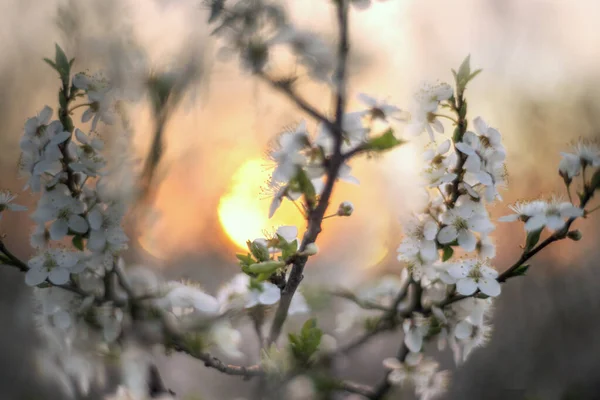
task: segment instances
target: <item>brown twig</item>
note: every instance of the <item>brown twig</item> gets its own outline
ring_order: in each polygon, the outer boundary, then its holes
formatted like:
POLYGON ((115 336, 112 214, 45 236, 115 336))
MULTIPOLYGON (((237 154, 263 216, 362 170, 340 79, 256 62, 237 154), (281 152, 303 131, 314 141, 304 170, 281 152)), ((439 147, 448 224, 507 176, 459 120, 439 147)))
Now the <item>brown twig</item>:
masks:
MULTIPOLYGON (((337 15, 340 40, 338 52, 339 61, 336 73, 337 92, 335 98, 335 120, 333 124, 317 112, 312 115, 322 122, 326 121, 334 138, 334 148, 333 153, 328 163, 326 183, 317 205, 314 209, 309 211, 308 228, 303 238, 299 251, 303 252, 308 244, 315 242, 321 230, 321 224, 327 208, 339 170, 344 161, 341 151, 343 139, 343 133, 342 129, 346 98, 345 94, 346 78, 346 67, 349 48, 348 37, 348 2, 342 1, 337 4, 337 15)), ((271 328, 267 344, 275 342, 278 338, 287 317, 289 307, 295 292, 303 278, 303 271, 308 257, 302 256, 297 258, 293 264, 290 276, 282 292, 281 297, 271 328)), ((312 107, 304 107, 299 104, 302 109, 308 112, 312 107)), ((292 97, 288 96, 298 104, 297 100, 292 97)))

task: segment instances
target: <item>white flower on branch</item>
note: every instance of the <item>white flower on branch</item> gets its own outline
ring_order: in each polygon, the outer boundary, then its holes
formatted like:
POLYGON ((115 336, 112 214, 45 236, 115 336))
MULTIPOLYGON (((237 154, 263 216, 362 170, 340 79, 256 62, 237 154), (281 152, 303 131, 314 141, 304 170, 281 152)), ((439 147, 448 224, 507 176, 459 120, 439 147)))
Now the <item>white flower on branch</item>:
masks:
MULTIPOLYGON (((281 296, 280 289, 275 285, 269 282, 261 282, 259 288, 250 287, 250 277, 245 274, 238 274, 230 281, 221 287, 217 293, 217 297, 222 311, 233 309, 252 308, 260 305, 269 306, 278 302, 281 296)), ((307 307, 305 301, 300 293, 296 293, 290 307, 297 313, 303 312, 307 307), (294 302, 295 297, 300 298, 294 302)))
POLYGON ((220 306, 218 300, 214 297, 208 294, 196 287, 178 282, 169 282, 166 289, 166 293, 163 298, 156 300, 157 305, 170 311, 179 316, 185 315, 189 312, 197 313, 203 315, 214 316, 218 314, 220 306))
POLYGON ((308 146, 308 133, 306 127, 306 122, 302 121, 294 130, 284 132, 278 137, 276 146, 274 150, 270 152, 269 156, 276 164, 275 170, 273 171, 272 178, 275 182, 286 183, 294 177, 298 173, 298 168, 306 164, 306 156, 300 152, 308 146))
POLYGON ((406 357, 404 363, 395 358, 388 358, 383 361, 383 365, 391 371, 388 377, 388 381, 393 385, 414 385, 415 388, 423 387, 428 384, 440 365, 428 357, 424 357, 422 353, 411 352, 406 357))
POLYGON ((397 114, 403 111, 395 105, 389 104, 385 101, 379 100, 364 93, 359 93, 358 98, 361 102, 369 107, 368 112, 372 119, 379 119, 390 122, 389 121, 390 118, 397 118, 397 114))
POLYGON ((479 290, 483 293, 491 297, 495 297, 499 295, 501 291, 500 283, 496 280, 498 276, 498 272, 490 266, 483 260, 476 259, 472 260, 464 260, 448 269, 448 274, 456 280, 456 289, 458 293, 468 296, 479 290))
POLYGON ((456 364, 466 361, 471 352, 475 349, 483 346, 489 342, 492 330, 490 326, 484 324, 476 325, 467 321, 463 321, 455 326, 454 334, 456 341, 452 343, 452 348, 456 364))
POLYGON ((519 202, 514 205, 508 206, 516 213, 501 217, 500 216, 499 221, 510 222, 521 220, 525 222, 525 230, 528 232, 538 230, 547 227, 552 230, 559 230, 564 227, 566 218, 574 218, 583 216, 584 211, 569 202, 564 202, 557 198, 553 198, 550 202, 539 200, 528 202, 519 202))
POLYGON ((23 135, 20 142, 20 147, 23 152, 33 154, 37 154, 40 156, 43 151, 51 152, 57 159, 59 154, 57 145, 63 142, 72 135, 65 131, 61 123, 56 120, 49 123, 53 110, 47 106, 36 116, 31 118, 26 122, 23 135))
POLYGON ((99 153, 104 148, 104 144, 99 138, 91 138, 77 128, 75 130, 75 136, 81 145, 76 148, 77 160, 69 164, 69 167, 76 172, 80 172, 93 177, 97 175, 100 170, 104 167, 106 163, 99 153))
POLYGON ((241 358, 244 354, 239 349, 242 343, 242 336, 240 332, 232 327, 229 321, 225 320, 219 320, 212 325, 210 329, 210 336, 212 343, 218 347, 226 356, 233 358, 241 358))
POLYGON ((401 261, 405 262, 407 271, 414 280, 419 281, 424 277, 430 280, 433 280, 437 278, 437 272, 433 264, 439 257, 437 250, 431 254, 427 254, 427 257, 424 256, 420 247, 419 243, 411 239, 405 239, 398 248, 399 253, 397 259, 401 261))
POLYGON ((422 348, 424 336, 429 332, 429 325, 428 320, 419 314, 415 313, 412 318, 408 319, 408 318, 403 321, 404 343, 411 352, 418 353, 422 348))
POLYGON ((561 154, 563 157, 559 166, 559 170, 565 172, 569 178, 579 175, 582 167, 587 167, 589 166, 596 167, 600 166, 600 146, 597 142, 584 139, 580 139, 573 147, 573 153, 562 152, 561 154))
POLYGON ((488 217, 472 207, 468 204, 460 204, 442 214, 442 221, 445 225, 438 233, 438 241, 443 244, 449 244, 456 240, 459 246, 466 251, 472 251, 476 249, 477 240, 472 231, 482 233, 489 233, 494 229, 494 225, 490 222, 488 217))
POLYGON ((448 183, 452 182, 457 176, 455 173, 449 172, 447 168, 444 167, 440 168, 433 167, 429 167, 423 171, 423 177, 427 185, 432 188, 441 186, 448 183))
POLYGON ((291 201, 296 201, 301 197, 302 193, 293 191, 289 185, 278 182, 271 178, 268 182, 266 188, 261 189, 267 197, 271 197, 273 198, 270 204, 269 213, 269 219, 273 216, 282 203, 285 197, 291 201))
POLYGON ((30 259, 28 265, 30 269, 25 276, 25 281, 28 286, 36 286, 42 283, 47 279, 54 284, 59 285, 66 284, 69 280, 70 274, 79 261, 78 254, 61 249, 49 249, 30 259))
POLYGON ((32 217, 37 222, 42 223, 54 221, 49 228, 50 235, 53 240, 60 240, 68 234, 69 229, 78 233, 86 233, 88 229, 88 223, 81 215, 85 210, 85 205, 79 200, 70 196, 68 188, 63 184, 57 184, 53 190, 44 192, 37 209, 32 217))
MULTIPOLYGON (((403 226, 404 232, 412 243, 407 244, 409 247, 413 247, 413 242, 419 250, 421 257, 426 260, 434 261, 438 258, 437 245, 435 240, 439 229, 437 222, 434 219, 427 215, 421 217, 415 216, 404 222, 403 226)), ((401 253, 405 247, 402 243, 398 249, 401 253)))
POLYGON ((453 167, 456 163, 457 157, 455 152, 448 153, 451 148, 451 140, 445 140, 437 146, 436 150, 430 149, 426 150, 423 154, 423 159, 426 163, 430 164, 433 169, 448 169, 453 167))
POLYGON ((412 114, 411 119, 405 129, 406 133, 413 136, 419 135, 426 130, 429 135, 431 141, 435 141, 434 130, 441 134, 445 131, 442 123, 437 117, 435 113, 439 106, 440 102, 447 100, 453 95, 453 88, 449 85, 445 83, 439 83, 435 84, 425 83, 415 95, 416 105, 415 109, 412 114))
POLYGON ((8 191, 0 191, 0 219, 2 216, 2 212, 6 210, 13 211, 24 211, 28 209, 22 205, 15 204, 11 202, 17 197, 8 191))
POLYGON ((89 237, 87 243, 87 248, 93 251, 103 251, 108 243, 118 248, 123 247, 128 239, 121 226, 121 222, 124 214, 124 210, 123 206, 117 204, 104 207, 98 204, 89 211, 87 217, 90 229, 89 237))
POLYGON ((419 399, 420 400, 431 400, 437 398, 441 395, 445 393, 448 387, 449 382, 450 378, 450 373, 447 371, 439 371, 434 374, 430 377, 429 381, 420 385, 415 388, 415 392, 419 399))
POLYGON ((577 154, 565 153, 561 153, 562 158, 559 164, 559 173, 563 178, 569 182, 576 176, 580 175, 581 169, 581 160, 577 154))
POLYGON ((276 234, 282 237, 286 242, 290 243, 297 239, 298 233, 298 228, 295 226, 281 226, 276 229, 276 234))
POLYGON ((91 127, 91 131, 95 131, 97 127, 98 122, 102 122, 108 125, 112 125, 115 119, 114 106, 115 100, 111 92, 111 88, 106 80, 99 76, 90 77, 83 74, 77 74, 78 79, 77 83, 80 89, 86 91, 89 107, 82 113, 81 122, 85 123, 92 120, 91 127))

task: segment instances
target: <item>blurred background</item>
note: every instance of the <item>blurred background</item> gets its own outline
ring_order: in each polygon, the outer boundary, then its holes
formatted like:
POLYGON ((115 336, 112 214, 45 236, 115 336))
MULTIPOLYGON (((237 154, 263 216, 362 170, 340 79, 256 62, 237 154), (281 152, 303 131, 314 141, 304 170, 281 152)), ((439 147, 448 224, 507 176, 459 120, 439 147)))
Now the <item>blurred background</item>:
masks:
MULTIPOLYGON (((270 199, 262 190, 270 173, 263 156, 275 134, 305 118, 292 105, 240 69, 237 60, 224 61, 207 25, 207 12, 198 1, 184 0, 18 0, 0 0, 0 187, 20 194, 24 182, 17 179, 18 145, 25 120, 40 111, 47 104, 56 109, 57 76, 41 59, 53 56, 56 41, 76 60, 75 71, 103 69, 126 83, 137 67, 130 57, 133 51, 144 54, 148 66, 158 70, 193 60, 199 64, 202 77, 167 123, 165 155, 160 165, 160 183, 154 202, 157 213, 151 226, 132 240, 126 259, 131 263, 148 265, 170 278, 188 278, 199 282, 210 294, 238 271, 234 253, 251 240, 283 224, 304 224, 293 205, 284 205, 272 220, 267 218, 270 199)), ((556 171, 561 152, 579 137, 600 137, 600 3, 593 0, 568 1, 550 0, 391 0, 374 3, 368 11, 351 11, 350 109, 360 106, 354 95, 364 92, 406 108, 415 89, 422 80, 452 80, 451 71, 470 53, 472 66, 483 70, 467 92, 470 118, 480 115, 503 134, 508 154, 509 189, 491 211, 493 219, 506 214, 512 202, 565 191, 556 171)), ((455 371, 446 399, 600 399, 600 289, 600 257, 597 217, 576 223, 583 234, 581 242, 561 241, 534 258, 527 278, 509 281, 496 305, 493 336, 488 346, 475 352, 465 365, 455 371)), ((350 286, 385 273, 400 273, 394 250, 402 238, 399 220, 419 204, 417 175, 424 142, 417 140, 379 159, 357 160, 352 168, 361 185, 338 184, 331 206, 348 199, 357 208, 351 218, 326 220, 319 243, 320 251, 307 268, 305 284, 324 281, 350 286)), ((38 343, 31 318, 30 291, 19 272, 1 269, 0 278, 0 386, 2 399, 60 399, 51 383, 37 377, 33 355, 38 343)), ((203 399, 233 399, 247 396, 255 384, 224 376, 181 354, 159 360, 166 384, 180 394, 197 394, 203 399)), ((396 351, 400 335, 386 335, 357 352, 339 365, 341 374, 368 385, 379 381, 384 372, 381 360, 396 351)), ((284 3, 293 22, 319 33, 331 43, 335 40, 332 7, 327 0, 289 0, 284 3)), ((0 226, 9 248, 24 260, 31 255, 28 238, 33 226, 27 213, 3 215, 0 226)), ((525 235, 520 225, 498 224, 494 236, 498 249, 496 268, 502 271, 518 257, 525 235)), ((148 149, 153 123, 147 99, 140 98, 132 109, 136 154, 143 156, 148 149)), ((323 111, 332 104, 327 87, 300 80, 303 95, 323 111)), ((256 340, 249 329, 247 356, 240 364, 256 363, 256 340)), ((24 192, 18 199, 33 211, 36 198, 24 192)), ((444 367, 454 368, 450 354, 443 354, 444 367)), ((289 324, 298 327, 303 318, 289 324)))

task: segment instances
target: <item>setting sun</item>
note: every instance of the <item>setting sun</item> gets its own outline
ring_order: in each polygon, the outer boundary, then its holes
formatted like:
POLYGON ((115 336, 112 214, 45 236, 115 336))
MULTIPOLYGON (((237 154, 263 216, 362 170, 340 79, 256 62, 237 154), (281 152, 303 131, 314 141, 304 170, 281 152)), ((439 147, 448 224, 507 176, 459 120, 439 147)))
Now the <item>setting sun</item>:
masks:
POLYGON ((273 231, 280 225, 294 225, 298 227, 301 235, 306 223, 295 206, 288 201, 284 202, 273 218, 269 219, 268 214, 271 199, 262 194, 260 187, 264 186, 270 176, 270 172, 263 159, 251 159, 242 164, 233 175, 228 191, 222 196, 219 202, 218 211, 219 220, 225 232, 232 242, 241 248, 246 248, 246 241, 255 239, 264 236, 265 231, 273 231))

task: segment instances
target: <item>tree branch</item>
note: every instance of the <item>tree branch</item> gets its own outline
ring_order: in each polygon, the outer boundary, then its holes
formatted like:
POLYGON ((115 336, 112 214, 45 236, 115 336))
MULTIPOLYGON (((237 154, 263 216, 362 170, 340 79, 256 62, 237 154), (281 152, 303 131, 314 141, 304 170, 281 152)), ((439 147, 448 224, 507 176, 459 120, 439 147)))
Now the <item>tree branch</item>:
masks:
MULTIPOLYGON (((339 170, 344 161, 341 152, 341 148, 343 140, 343 117, 346 100, 345 96, 346 76, 346 64, 349 47, 348 42, 348 2, 340 1, 337 5, 337 14, 340 40, 338 54, 339 63, 336 73, 336 84, 337 88, 335 122, 332 127, 330 121, 326 120, 334 139, 334 150, 328 165, 326 184, 321 194, 317 205, 309 214, 308 228, 303 238, 299 251, 303 252, 308 244, 315 242, 321 230, 321 224, 327 208, 339 170)), ((303 278, 303 270, 308 258, 307 256, 301 256, 295 260, 288 280, 282 292, 280 301, 272 325, 267 344, 271 344, 277 340, 287 317, 289 307, 295 292, 303 278)), ((317 112, 314 116, 324 122, 321 114, 317 112)), ((305 111, 312 109, 309 105, 306 109, 300 106, 305 111)))

